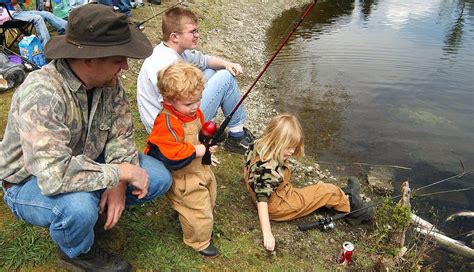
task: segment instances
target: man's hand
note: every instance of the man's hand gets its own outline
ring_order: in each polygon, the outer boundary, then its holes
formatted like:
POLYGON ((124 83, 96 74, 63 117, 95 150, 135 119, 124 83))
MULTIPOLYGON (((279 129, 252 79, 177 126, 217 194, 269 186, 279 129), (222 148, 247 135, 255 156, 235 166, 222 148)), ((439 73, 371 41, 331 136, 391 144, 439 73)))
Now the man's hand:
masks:
POLYGON ((271 232, 269 233, 264 233, 263 236, 264 244, 264 248, 269 251, 273 251, 275 247, 275 239, 272 233, 271 232))
POLYGON ((119 179, 135 187, 135 188, 132 192, 133 195, 137 196, 137 198, 141 199, 146 196, 148 192, 148 188, 149 184, 147 172, 142 168, 138 166, 127 163, 123 163, 119 165, 120 176, 119 179))
POLYGON ((99 207, 100 208, 99 213, 102 214, 105 210, 107 211, 106 222, 104 226, 104 230, 108 230, 114 227, 118 222, 125 207, 125 204, 127 184, 126 182, 119 182, 115 187, 106 189, 102 195, 100 200, 99 207))
POLYGON ((243 71, 241 65, 237 63, 227 62, 225 66, 225 69, 229 71, 233 76, 237 76, 241 74, 243 71))

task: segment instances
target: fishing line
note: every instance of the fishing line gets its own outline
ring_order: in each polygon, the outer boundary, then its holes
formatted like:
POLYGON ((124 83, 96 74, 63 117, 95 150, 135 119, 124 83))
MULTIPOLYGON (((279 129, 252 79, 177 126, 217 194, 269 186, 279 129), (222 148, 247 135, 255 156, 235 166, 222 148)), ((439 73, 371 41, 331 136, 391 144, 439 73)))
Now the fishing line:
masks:
POLYGON ((149 21, 162 14, 179 5, 183 5, 184 1, 178 1, 177 3, 166 9, 160 12, 155 14, 149 18, 141 22, 136 23, 136 28, 143 32, 144 28, 144 24, 149 21))
MULTIPOLYGON (((348 213, 338 214, 332 217, 325 218, 322 220, 317 220, 316 222, 305 224, 299 224, 299 229, 303 231, 318 227, 322 228, 323 230, 330 229, 334 228, 333 220, 334 221, 344 218, 349 215, 369 208, 377 206, 382 204, 384 202, 376 202, 378 203, 373 203, 361 208, 351 211, 348 213)), ((456 178, 458 179, 471 174, 474 173, 474 170, 469 171, 465 171, 464 166, 461 161, 461 165, 464 170, 462 173, 446 178, 418 188, 412 191, 412 194, 420 190, 425 189, 430 187, 456 178)), ((402 194, 399 194, 388 199, 393 200, 402 196, 402 194)), ((474 187, 470 187, 466 189, 473 189, 474 187)), ((463 190, 462 188, 458 190, 463 190)))
MULTIPOLYGON (((432 183, 425 186, 420 187, 412 191, 412 194, 420 190, 445 182, 456 178, 460 178, 471 174, 474 172, 474 170, 470 170, 472 171, 464 172, 432 183)), ((366 207, 360 208, 358 209, 345 214, 344 215, 346 216, 359 211, 372 207, 377 206, 381 204, 381 201, 380 203, 376 203, 369 205, 366 207)), ((393 200, 402 196, 402 194, 400 194, 390 198, 390 200, 393 200)))
POLYGON ((385 167, 401 169, 406 170, 412 170, 412 168, 402 166, 394 165, 381 165, 377 164, 361 163, 356 162, 354 163, 344 163, 332 162, 318 161, 314 161, 317 163, 324 164, 343 165, 359 165, 375 167, 385 167))
POLYGON ((424 197, 429 196, 442 194, 446 193, 459 192, 466 191, 474 189, 474 187, 467 187, 469 188, 457 189, 449 190, 445 191, 433 192, 434 193, 420 194, 416 195, 416 197, 424 197))

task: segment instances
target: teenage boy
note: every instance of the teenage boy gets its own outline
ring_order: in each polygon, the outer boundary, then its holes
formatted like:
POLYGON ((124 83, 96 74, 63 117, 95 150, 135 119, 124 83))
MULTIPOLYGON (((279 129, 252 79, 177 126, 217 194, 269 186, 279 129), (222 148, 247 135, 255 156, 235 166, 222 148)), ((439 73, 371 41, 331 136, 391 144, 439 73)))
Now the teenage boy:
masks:
MULTIPOLYGON (((235 76, 239 75, 242 71, 241 65, 217 57, 206 55, 194 49, 198 46, 199 33, 197 16, 190 10, 179 7, 175 7, 164 14, 162 21, 163 41, 155 47, 152 55, 145 60, 139 74, 137 81, 137 101, 141 119, 147 131, 151 132, 156 117, 162 109, 162 103, 163 99, 157 87, 157 75, 160 70, 176 61, 180 60, 195 65, 203 72, 207 80, 200 106, 206 121, 214 118, 219 108, 221 108, 225 116, 229 115, 241 97, 235 76)), ((229 134, 224 146, 228 151, 244 154, 253 138, 249 130, 243 127, 246 119, 246 113, 242 105, 233 116, 229 123, 229 134)))

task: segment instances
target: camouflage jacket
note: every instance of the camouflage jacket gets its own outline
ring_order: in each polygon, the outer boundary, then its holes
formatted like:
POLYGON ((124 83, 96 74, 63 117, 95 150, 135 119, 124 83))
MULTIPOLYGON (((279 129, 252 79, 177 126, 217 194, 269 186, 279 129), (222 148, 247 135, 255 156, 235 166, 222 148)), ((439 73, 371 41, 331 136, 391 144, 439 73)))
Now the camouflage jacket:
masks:
POLYGON ((116 185, 119 179, 119 171, 118 164, 124 162, 138 165, 138 154, 133 141, 133 132, 130 109, 125 92, 120 82, 114 88, 94 88, 89 116, 86 88, 74 74, 65 60, 56 60, 45 66, 40 70, 31 73, 13 95, 4 137, 0 145, 0 180, 5 180, 11 183, 19 183, 31 176, 36 176, 43 195, 53 195, 67 192, 82 191, 92 191, 116 185), (103 164, 95 161, 103 153, 105 159, 103 164))
POLYGON ((248 183, 250 187, 255 193, 258 202, 268 202, 268 200, 272 194, 278 187, 283 181, 284 176, 284 172, 287 167, 286 165, 281 165, 278 161, 274 160, 270 160, 262 161, 259 156, 258 152, 254 149, 254 145, 252 144, 247 152, 246 159, 246 166, 248 170, 248 183))

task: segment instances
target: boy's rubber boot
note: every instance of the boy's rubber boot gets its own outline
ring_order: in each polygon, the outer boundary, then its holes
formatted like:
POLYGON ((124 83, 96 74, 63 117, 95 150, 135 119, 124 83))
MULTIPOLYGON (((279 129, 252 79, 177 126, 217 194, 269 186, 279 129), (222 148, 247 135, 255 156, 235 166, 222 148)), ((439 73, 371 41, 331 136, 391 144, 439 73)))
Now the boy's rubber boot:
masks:
POLYGON ((358 210, 357 212, 351 213, 346 217, 346 221, 351 225, 358 225, 365 221, 369 221, 373 218, 374 214, 374 207, 364 208, 369 206, 371 203, 364 203, 360 195, 360 184, 359 180, 355 177, 350 177, 346 187, 342 189, 347 196, 349 197, 350 205, 351 212, 358 210))
POLYGON ((219 256, 219 253, 217 248, 211 244, 208 244, 210 245, 206 248, 200 251, 198 251, 200 254, 206 257, 213 258, 215 258, 219 256))

